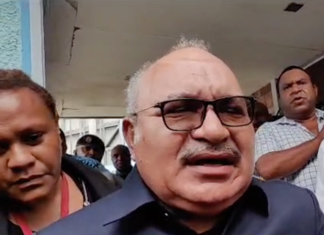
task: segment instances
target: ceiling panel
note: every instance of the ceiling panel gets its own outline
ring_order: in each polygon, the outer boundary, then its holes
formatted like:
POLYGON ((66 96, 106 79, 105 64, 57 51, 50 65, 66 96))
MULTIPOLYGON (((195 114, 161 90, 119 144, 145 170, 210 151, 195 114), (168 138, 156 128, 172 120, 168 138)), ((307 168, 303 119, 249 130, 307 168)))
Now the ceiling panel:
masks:
POLYGON ((296 13, 284 12, 283 10, 290 1, 280 1, 276 0, 268 1, 209 1, 203 0, 198 3, 195 1, 173 0, 172 3, 169 1, 116 1, 97 1, 96 5, 88 1, 80 1, 77 21, 77 26, 85 29, 90 28, 105 31, 150 35, 174 37, 178 37, 180 33, 188 35, 198 35, 201 37, 214 37, 241 41, 252 40, 252 41, 307 48, 322 48, 324 43, 320 36, 324 35, 323 30, 319 30, 321 27, 323 17, 324 1, 313 0, 309 0, 301 10, 296 13))
MULTIPOLYGON (((115 75, 117 80, 123 80, 127 75, 132 74, 147 60, 153 60, 162 55, 169 47, 175 43, 177 39, 132 35, 118 34, 92 30, 79 30, 75 37, 75 45, 73 49, 73 56, 70 65, 76 67, 80 75, 80 80, 85 80, 87 76, 95 71, 95 74, 99 74, 103 77, 111 77, 115 75)), ((223 41, 217 39, 209 40, 212 47, 213 52, 231 66, 242 80, 248 75, 247 78, 256 77, 252 75, 261 71, 268 70, 272 71, 272 76, 267 78, 265 73, 264 78, 269 80, 286 64, 301 64, 305 62, 305 58, 312 58, 318 51, 288 47, 260 43, 246 42, 223 41), (242 74, 245 71, 249 72, 242 74)), ((254 90, 247 90, 247 92, 253 92, 254 90)), ((249 89, 256 89, 254 86, 249 89)))
POLYGON ((215 1, 207 0, 127 0, 92 0, 74 0, 71 6, 66 0, 56 0, 51 6, 51 13, 45 25, 47 55, 47 86, 57 99, 61 114, 66 117, 81 116, 120 116, 124 114, 124 90, 127 84, 125 77, 133 73, 147 60, 153 60, 164 54, 176 41, 180 35, 193 36, 204 39, 210 43, 214 53, 226 62, 235 72, 246 94, 250 94, 267 83, 276 76, 283 67, 293 64, 301 65, 321 54, 324 48, 324 31, 322 26, 324 6, 324 1, 308 0, 303 8, 297 14, 282 11, 290 1, 284 0, 219 0, 215 1), (78 30, 73 35, 76 26, 78 30))

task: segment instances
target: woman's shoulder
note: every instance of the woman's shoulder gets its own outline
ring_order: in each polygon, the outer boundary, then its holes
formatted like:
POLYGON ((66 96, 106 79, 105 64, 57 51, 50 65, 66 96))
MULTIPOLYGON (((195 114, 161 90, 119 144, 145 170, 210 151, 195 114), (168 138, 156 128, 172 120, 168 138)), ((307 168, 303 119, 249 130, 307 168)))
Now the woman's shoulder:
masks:
MULTIPOLYGON (((113 176, 111 179, 107 177, 97 168, 88 165, 81 161, 77 159, 73 156, 73 157, 64 156, 62 160, 62 170, 67 173, 73 178, 79 178, 83 180, 88 186, 94 190, 99 197, 103 197, 119 189, 119 185, 116 185, 113 176)), ((89 163, 91 160, 85 162, 89 163)), ((108 170, 106 171, 111 174, 108 170)))

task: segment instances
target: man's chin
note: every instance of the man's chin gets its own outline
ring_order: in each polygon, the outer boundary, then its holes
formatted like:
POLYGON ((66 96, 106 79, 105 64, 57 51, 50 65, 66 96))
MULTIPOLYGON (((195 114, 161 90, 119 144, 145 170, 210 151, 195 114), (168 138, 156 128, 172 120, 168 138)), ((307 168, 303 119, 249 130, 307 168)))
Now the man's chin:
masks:
POLYGON ((310 110, 310 106, 309 102, 306 102, 306 101, 302 103, 297 105, 294 107, 295 111, 296 112, 300 113, 309 112, 310 110))
POLYGON ((212 183, 212 182, 196 184, 196 185, 192 184, 188 186, 183 185, 182 191, 179 186, 179 190, 176 195, 182 196, 182 200, 183 199, 193 206, 196 212, 209 214, 209 210, 215 211, 222 210, 225 208, 230 206, 238 200, 245 192, 251 183, 244 177, 238 177, 234 179, 229 179, 225 182, 212 183))
MULTIPOLYGON (((204 216, 210 215, 214 215, 221 212, 235 203, 242 194, 237 191, 226 189, 223 191, 211 190, 203 190, 196 188, 197 191, 186 192, 180 193, 184 196, 180 199, 176 199, 170 203, 176 208, 182 209, 195 214, 206 215, 204 216)), ((220 187, 219 190, 223 190, 220 187)))
POLYGON ((221 200, 215 200, 215 198, 208 200, 206 200, 206 198, 202 200, 186 201, 177 203, 171 206, 195 215, 204 216, 204 217, 215 216, 221 213, 233 205, 237 200, 237 198, 231 197, 226 197, 226 200, 225 198, 221 200))
POLYGON ((208 207, 214 204, 218 204, 230 200, 235 197, 236 193, 237 195, 239 193, 236 191, 227 189, 219 187, 219 190, 216 189, 216 190, 205 191, 204 193, 197 195, 192 195, 192 197, 187 199, 199 205, 208 207))

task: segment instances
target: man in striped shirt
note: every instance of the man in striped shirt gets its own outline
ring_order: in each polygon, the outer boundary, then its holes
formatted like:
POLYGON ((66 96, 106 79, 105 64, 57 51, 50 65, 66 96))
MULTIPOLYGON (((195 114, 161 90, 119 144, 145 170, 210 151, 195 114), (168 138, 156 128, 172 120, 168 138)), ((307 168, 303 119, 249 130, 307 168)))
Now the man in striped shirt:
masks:
POLYGON ((280 104, 284 115, 281 119, 270 123, 266 123, 259 128, 256 134, 256 150, 255 154, 256 160, 255 168, 257 173, 265 180, 274 179, 282 179, 298 186, 304 187, 314 192, 316 187, 317 167, 317 153, 320 144, 324 137, 323 125, 324 116, 324 112, 315 108, 317 95, 317 88, 308 74, 303 68, 296 66, 290 66, 281 73, 277 80, 277 86, 280 104))

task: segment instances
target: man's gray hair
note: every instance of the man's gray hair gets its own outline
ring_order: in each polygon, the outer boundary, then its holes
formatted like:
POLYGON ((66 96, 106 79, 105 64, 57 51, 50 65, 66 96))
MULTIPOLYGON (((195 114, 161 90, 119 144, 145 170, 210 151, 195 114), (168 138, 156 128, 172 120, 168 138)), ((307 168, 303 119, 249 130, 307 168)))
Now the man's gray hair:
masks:
MULTIPOLYGON (((145 74, 148 70, 156 61, 152 62, 147 62, 130 78, 128 86, 126 90, 126 94, 127 112, 128 115, 133 114, 139 111, 138 108, 138 103, 139 89, 141 81, 145 74)), ((170 49, 164 56, 176 51, 187 48, 195 48, 207 51, 209 52, 210 50, 209 44, 208 44, 203 40, 195 38, 191 39, 188 39, 184 37, 181 37, 177 44, 170 49)))

